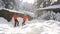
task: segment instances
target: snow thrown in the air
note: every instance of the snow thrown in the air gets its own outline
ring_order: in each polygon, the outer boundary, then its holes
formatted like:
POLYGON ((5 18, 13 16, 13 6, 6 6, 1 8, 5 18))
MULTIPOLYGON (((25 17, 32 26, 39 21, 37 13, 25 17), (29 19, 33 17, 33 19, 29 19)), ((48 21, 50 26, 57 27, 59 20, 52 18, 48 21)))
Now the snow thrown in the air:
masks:
MULTIPOLYGON (((13 18, 11 22, 7 22, 7 20, 5 20, 4 18, 0 18, 0 22, 1 24, 0 24, 0 33, 5 33, 5 34, 60 34, 60 25, 58 23, 60 23, 60 22, 57 21, 54 21, 54 20, 48 20, 48 21, 38 21, 38 20, 32 20, 32 21, 28 21, 26 22, 26 25, 23 26, 20 24, 20 26, 17 27, 13 27, 13 24, 10 23, 15 23, 13 22, 13 18), (2 22, 1 20, 3 20, 2 22), (4 25, 3 23, 5 23, 4 25), (31 23, 31 22, 33 22, 31 23), (35 23, 35 22, 37 22, 35 23), (7 24, 7 23, 9 23, 7 24)), ((19 23, 22 23, 22 18, 20 18, 18 19, 20 22, 19 23), (20 20, 21 20, 21 21, 20 20)))

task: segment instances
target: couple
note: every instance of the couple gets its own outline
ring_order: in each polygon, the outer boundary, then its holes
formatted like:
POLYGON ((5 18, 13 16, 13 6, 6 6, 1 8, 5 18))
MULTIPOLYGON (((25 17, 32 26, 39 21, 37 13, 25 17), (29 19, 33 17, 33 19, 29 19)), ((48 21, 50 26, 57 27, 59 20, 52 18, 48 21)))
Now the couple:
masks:
MULTIPOLYGON (((16 13, 12 15, 14 16, 13 17, 15 22, 14 27, 19 26, 19 23, 17 19, 18 17, 16 13)), ((29 16, 24 15, 23 18, 22 26, 23 24, 24 26, 26 21, 28 17, 29 16)))

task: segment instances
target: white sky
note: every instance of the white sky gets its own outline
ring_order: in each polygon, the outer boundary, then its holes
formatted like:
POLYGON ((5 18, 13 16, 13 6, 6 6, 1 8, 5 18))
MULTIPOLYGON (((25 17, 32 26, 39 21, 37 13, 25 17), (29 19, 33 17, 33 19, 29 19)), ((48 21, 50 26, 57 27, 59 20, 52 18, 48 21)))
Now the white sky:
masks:
POLYGON ((25 2, 32 3, 33 5, 34 1, 35 0, 23 0, 23 2, 25 2))

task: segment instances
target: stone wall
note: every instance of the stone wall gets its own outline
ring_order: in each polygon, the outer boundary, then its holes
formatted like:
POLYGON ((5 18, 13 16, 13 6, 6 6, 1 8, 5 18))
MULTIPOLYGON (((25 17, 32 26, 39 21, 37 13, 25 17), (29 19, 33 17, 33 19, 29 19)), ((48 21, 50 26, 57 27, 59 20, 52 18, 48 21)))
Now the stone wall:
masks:
MULTIPOLYGON (((14 12, 10 12, 7 10, 2 9, 1 11, 0 9, 0 17, 4 17, 4 18, 8 20, 6 21, 10 21, 12 19, 14 12)), ((17 17, 23 17, 25 15, 23 14, 19 13, 15 13, 19 16, 17 17)), ((27 14, 28 18, 29 21, 33 19, 33 17, 32 17, 28 15, 27 14)))

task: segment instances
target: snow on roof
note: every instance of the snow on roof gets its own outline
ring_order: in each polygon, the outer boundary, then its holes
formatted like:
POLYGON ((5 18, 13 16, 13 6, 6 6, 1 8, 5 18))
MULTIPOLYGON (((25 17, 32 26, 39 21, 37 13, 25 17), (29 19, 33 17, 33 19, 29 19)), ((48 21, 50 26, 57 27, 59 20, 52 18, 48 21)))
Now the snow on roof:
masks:
POLYGON ((22 10, 20 11, 12 10, 4 8, 0 8, 0 10, 5 9, 3 10, 8 10, 10 12, 18 13, 25 14, 25 13, 31 16, 32 17, 34 17, 34 13, 27 11, 22 10))
POLYGON ((24 14, 24 11, 20 11, 12 10, 4 8, 2 9, 7 10, 10 12, 20 13, 24 14))
POLYGON ((44 8, 40 8, 36 10, 43 10, 54 9, 60 9, 60 5, 52 5, 54 6, 49 6, 44 8))

